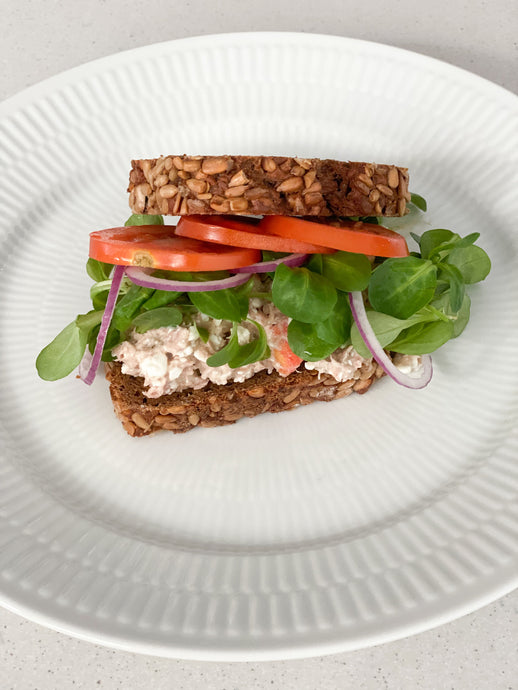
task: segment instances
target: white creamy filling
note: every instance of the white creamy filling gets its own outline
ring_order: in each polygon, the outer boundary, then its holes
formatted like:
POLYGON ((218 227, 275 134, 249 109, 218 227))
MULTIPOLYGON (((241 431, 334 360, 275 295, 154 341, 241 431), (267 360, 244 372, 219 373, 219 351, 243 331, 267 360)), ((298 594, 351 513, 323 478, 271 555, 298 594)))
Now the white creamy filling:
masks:
POLYGON ((421 356, 417 355, 411 355, 396 353, 394 356, 393 361, 394 365, 404 374, 417 378, 421 373, 421 356))
MULTIPOLYGON (((232 325, 229 321, 211 319, 201 314, 196 314, 195 323, 209 331, 207 344, 200 338, 196 325, 154 329, 142 334, 132 331, 128 340, 115 347, 112 352, 115 359, 122 363, 122 373, 143 378, 147 396, 153 399, 169 393, 202 388, 210 381, 220 386, 232 381, 241 382, 264 370, 270 373, 275 370, 282 376, 288 375, 298 364, 296 358, 286 367, 286 363, 278 352, 286 343, 286 332, 289 319, 270 303, 262 303, 258 300, 252 300, 249 316, 264 327, 272 355, 265 360, 234 369, 226 365, 215 367, 207 365, 206 360, 225 345, 232 325)), ((315 362, 305 362, 305 368, 324 374, 330 374, 340 382, 350 379, 366 360, 356 353, 352 346, 337 349, 326 359, 315 362)), ((396 354, 395 364, 405 373, 416 374, 420 366, 420 357, 396 354)), ((256 337, 255 327, 247 322, 238 326, 238 338, 240 346, 246 344, 256 337)))
MULTIPOLYGON (((143 377, 148 397, 155 398, 168 393, 204 387, 209 381, 222 386, 231 381, 241 382, 265 369, 270 374, 276 367, 272 358, 234 369, 226 365, 215 367, 207 365, 206 360, 225 345, 232 325, 229 321, 211 319, 201 314, 196 314, 195 321, 197 325, 208 330, 209 336, 207 344, 200 338, 196 325, 154 329, 142 334, 133 331, 127 340, 113 349, 112 353, 116 360, 122 362, 122 372, 129 375, 143 377)), ((238 326, 237 332, 239 345, 247 344, 255 335, 255 328, 252 324, 246 323, 238 326)), ((257 319, 256 310, 251 310, 251 317, 266 325, 269 320, 266 316, 257 319)))
POLYGON ((331 374, 338 382, 343 382, 352 378, 356 370, 359 369, 366 360, 357 353, 351 345, 344 348, 340 348, 333 353, 326 359, 314 362, 305 362, 306 369, 311 370, 315 370, 322 374, 331 374))

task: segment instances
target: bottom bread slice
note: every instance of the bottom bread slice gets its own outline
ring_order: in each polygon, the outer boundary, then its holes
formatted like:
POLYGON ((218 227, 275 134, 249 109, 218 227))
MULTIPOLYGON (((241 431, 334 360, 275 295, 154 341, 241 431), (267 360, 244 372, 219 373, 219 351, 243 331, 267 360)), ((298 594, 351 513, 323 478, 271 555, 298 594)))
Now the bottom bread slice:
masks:
POLYGON ((218 385, 211 383, 199 390, 189 390, 153 398, 146 397, 142 379, 121 373, 121 363, 109 363, 106 368, 106 377, 110 383, 110 390, 115 412, 128 434, 137 437, 149 434, 159 430, 168 430, 178 433, 188 431, 196 426, 213 427, 231 424, 243 417, 252 417, 265 412, 280 412, 318 401, 329 401, 345 397, 354 392, 362 394, 368 390, 374 381, 382 377, 385 372, 373 361, 367 361, 355 373, 354 377, 344 382, 339 382, 330 375, 308 370, 302 367, 284 378, 277 373, 260 372, 243 382, 218 385))

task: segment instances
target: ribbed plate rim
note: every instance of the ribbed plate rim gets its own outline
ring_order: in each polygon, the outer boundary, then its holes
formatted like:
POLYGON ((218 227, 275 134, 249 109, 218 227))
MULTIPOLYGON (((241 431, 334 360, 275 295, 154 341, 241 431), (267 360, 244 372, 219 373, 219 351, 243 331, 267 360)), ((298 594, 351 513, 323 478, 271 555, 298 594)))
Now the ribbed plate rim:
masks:
POLYGON ((47 92, 49 88, 69 82, 82 73, 92 75, 105 68, 119 63, 124 64, 137 57, 155 53, 159 49, 169 50, 172 46, 177 47, 202 45, 207 42, 223 43, 230 40, 256 41, 265 40, 302 41, 300 40, 334 42, 337 46, 349 44, 395 55, 399 54, 403 57, 440 69, 449 75, 456 74, 476 85, 493 90, 496 96, 509 100, 509 104, 518 109, 518 95, 488 79, 443 60, 411 50, 380 42, 328 34, 277 31, 251 31, 200 35, 152 43, 91 60, 69 69, 65 69, 18 92, 0 102, 0 116, 4 116, 21 105, 32 101, 34 97, 47 92))

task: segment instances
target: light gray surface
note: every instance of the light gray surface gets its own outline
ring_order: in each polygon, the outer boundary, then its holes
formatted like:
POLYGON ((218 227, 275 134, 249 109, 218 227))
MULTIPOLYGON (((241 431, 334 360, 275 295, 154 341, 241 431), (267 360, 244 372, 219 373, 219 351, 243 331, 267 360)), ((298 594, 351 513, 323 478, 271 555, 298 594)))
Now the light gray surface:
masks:
MULTIPOLYGON (((81 2, 53 0, 0 0, 2 36, 0 44, 0 96, 1 100, 42 79, 89 60, 132 47, 189 35, 249 30, 284 30, 328 33, 380 41, 431 55, 465 68, 518 92, 518 9, 515 0, 472 1, 438 0, 432 3, 397 0, 389 2, 338 0, 267 0, 252 3, 245 0, 191 0, 149 0, 144 3, 129 3, 123 0, 85 0, 81 2)), ((320 688, 388 688, 396 690, 463 688, 502 690, 518 688, 518 591, 456 622, 411 638, 367 650, 321 658, 287 662, 233 664, 169 661, 109 650, 42 628, 0 608, 0 688, 51 690, 55 688, 157 688, 234 690, 244 688, 275 688, 309 690, 320 688)))

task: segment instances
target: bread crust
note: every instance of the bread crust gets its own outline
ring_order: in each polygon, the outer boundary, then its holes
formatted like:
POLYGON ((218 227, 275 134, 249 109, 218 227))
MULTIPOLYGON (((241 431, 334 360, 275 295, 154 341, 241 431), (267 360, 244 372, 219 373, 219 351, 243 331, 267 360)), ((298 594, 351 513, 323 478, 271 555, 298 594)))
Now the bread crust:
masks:
POLYGON ((403 216, 406 212, 406 202, 410 200, 407 169, 392 165, 272 156, 203 156, 169 155, 154 159, 133 160, 129 180, 129 204, 133 212, 139 214, 185 215, 194 214, 238 214, 324 217, 379 216, 403 216))
POLYGON ((355 373, 354 377, 344 382, 339 382, 328 374, 320 375, 303 367, 284 378, 276 372, 269 374, 263 370, 244 382, 221 385, 210 383, 202 389, 173 393, 156 398, 146 397, 142 379, 122 374, 120 363, 114 362, 106 365, 106 377, 110 384, 110 392, 115 412, 128 434, 135 437, 147 435, 159 430, 169 430, 180 434, 196 427, 213 427, 231 424, 243 417, 252 417, 265 412, 280 412, 319 401, 330 401, 345 397, 355 392, 361 394, 365 393, 375 381, 383 376, 383 370, 373 361, 367 361, 355 373))

